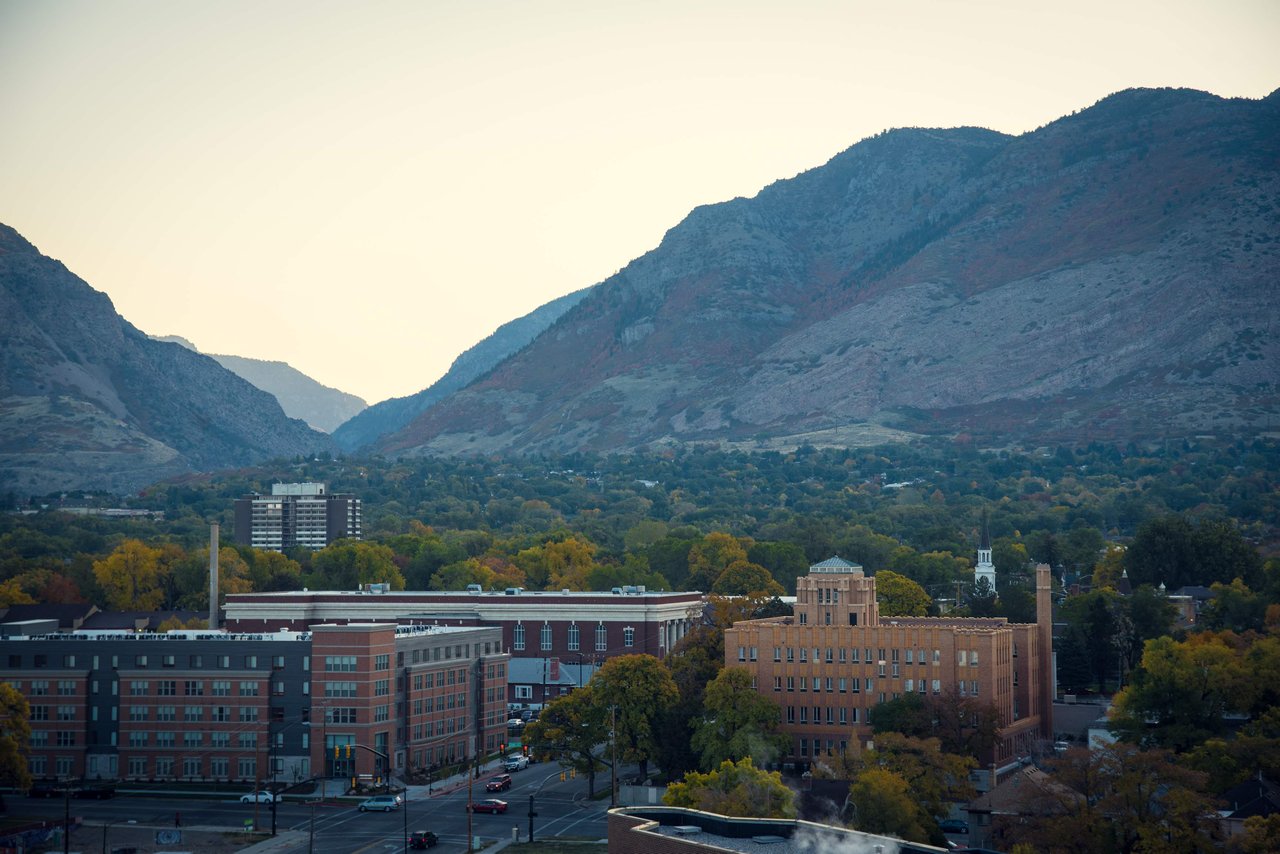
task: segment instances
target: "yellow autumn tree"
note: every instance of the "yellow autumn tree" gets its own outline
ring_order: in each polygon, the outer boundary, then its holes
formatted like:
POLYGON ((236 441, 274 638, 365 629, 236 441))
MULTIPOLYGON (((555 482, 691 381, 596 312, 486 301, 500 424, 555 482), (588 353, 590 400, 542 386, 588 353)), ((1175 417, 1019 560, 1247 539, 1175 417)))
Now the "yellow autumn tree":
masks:
POLYGON ((164 604, 168 565, 162 562, 162 551, 152 548, 135 539, 125 540, 106 558, 93 563, 93 573, 106 598, 107 607, 114 610, 156 610, 164 604))

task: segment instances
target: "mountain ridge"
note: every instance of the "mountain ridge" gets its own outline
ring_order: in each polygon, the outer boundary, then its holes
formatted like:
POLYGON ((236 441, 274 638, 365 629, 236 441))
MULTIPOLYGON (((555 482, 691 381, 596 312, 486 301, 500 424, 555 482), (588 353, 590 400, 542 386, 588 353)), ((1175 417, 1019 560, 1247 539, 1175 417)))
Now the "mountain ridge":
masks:
POLYGON ((785 436, 869 423, 918 432, 979 435, 986 441, 1089 441, 1262 429, 1276 411, 1275 299, 1277 169, 1280 139, 1277 99, 1225 99, 1192 90, 1127 90, 1017 137, 977 128, 895 130, 864 140, 813 169, 763 188, 756 196, 696 208, 651 251, 622 268, 517 355, 373 446, 382 453, 478 453, 629 449, 673 441, 711 442, 785 436))
POLYGON ((173 343, 154 341, 117 314, 108 296, 90 287, 60 262, 46 256, 10 226, 0 225, 0 450, 0 489, 31 495, 66 489, 99 489, 127 493, 165 477, 248 464, 270 458, 331 450, 329 438, 285 416, 275 398, 225 369, 210 358, 173 343))

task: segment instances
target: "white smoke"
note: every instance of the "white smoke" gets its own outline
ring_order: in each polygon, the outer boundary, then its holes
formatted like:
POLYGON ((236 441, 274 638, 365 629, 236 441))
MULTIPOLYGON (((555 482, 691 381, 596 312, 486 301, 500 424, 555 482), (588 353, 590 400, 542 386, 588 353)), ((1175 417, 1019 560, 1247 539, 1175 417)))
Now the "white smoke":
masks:
POLYGON ((848 831, 825 830, 806 823, 798 825, 791 841, 794 851, 816 854, 898 854, 900 847, 894 841, 884 837, 872 837, 848 831))

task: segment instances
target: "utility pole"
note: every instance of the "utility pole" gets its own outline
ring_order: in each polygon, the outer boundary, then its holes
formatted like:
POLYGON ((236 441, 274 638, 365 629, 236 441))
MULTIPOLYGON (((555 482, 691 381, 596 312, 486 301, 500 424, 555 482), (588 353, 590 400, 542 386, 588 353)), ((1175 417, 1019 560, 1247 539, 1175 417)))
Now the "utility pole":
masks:
MULTIPOLYGON (((467 850, 470 851, 474 849, 473 840, 474 803, 473 800, 473 779, 475 775, 469 769, 467 775, 468 783, 467 806, 467 850)), ((472 765, 476 765, 476 740, 474 735, 471 740, 471 761, 472 765)))
POLYGON ((535 799, 533 793, 529 797, 529 808, 528 813, 529 823, 528 842, 532 843, 534 840, 534 819, 538 814, 534 808, 535 799))
POLYGON ((611 713, 611 736, 612 750, 611 773, 611 808, 617 807, 617 745, 616 722, 616 704, 610 707, 611 713))

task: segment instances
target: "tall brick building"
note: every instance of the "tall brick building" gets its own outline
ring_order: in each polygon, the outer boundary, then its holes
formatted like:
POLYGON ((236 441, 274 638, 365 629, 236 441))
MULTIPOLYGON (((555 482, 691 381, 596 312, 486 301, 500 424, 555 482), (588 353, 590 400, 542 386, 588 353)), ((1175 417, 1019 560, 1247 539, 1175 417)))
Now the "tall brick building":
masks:
POLYGON ((782 730, 793 738, 789 761, 807 763, 815 757, 843 751, 870 738, 867 712, 877 704, 910 692, 934 695, 946 693, 994 705, 1002 721, 993 757, 979 757, 982 762, 1002 764, 1029 751, 1035 739, 1052 739, 1052 679, 1050 578, 1048 566, 1037 567, 1037 624, 1010 624, 1003 618, 880 617, 873 576, 866 576, 860 567, 835 558, 812 566, 808 575, 798 580, 795 615, 735 623, 725 634, 726 665, 747 667, 755 677, 757 690, 781 704, 782 730))
POLYGON ((395 775, 469 757, 473 750, 492 753, 505 738, 507 665, 500 629, 483 627, 398 627, 384 622, 312 626, 308 632, 234 633, 191 631, 163 633, 56 632, 0 639, 0 659, 8 664, 3 679, 23 693, 31 706, 30 768, 36 779, 220 780, 293 782, 315 776, 395 775))

